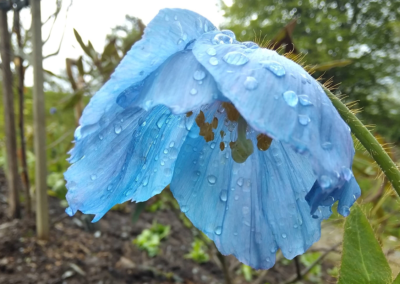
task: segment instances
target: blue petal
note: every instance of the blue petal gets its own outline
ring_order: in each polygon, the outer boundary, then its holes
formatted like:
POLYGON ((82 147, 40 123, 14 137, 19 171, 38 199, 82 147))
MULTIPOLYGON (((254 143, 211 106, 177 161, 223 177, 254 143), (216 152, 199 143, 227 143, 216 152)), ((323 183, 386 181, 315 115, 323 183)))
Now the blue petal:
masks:
POLYGON ((148 112, 139 108, 128 108, 122 112, 118 112, 115 105, 106 116, 102 117, 95 130, 82 128, 83 135, 76 142, 75 148, 71 152, 70 162, 74 163, 65 174, 68 189, 67 198, 70 207, 68 211, 72 215, 78 210, 88 214, 95 214, 94 222, 100 219, 114 205, 128 200, 137 201, 144 201, 159 193, 170 183, 174 169, 174 165, 182 144, 188 132, 185 126, 185 122, 182 116, 172 115, 167 107, 159 106, 148 112))
POLYGON ((163 64, 139 85, 135 85, 125 91, 118 96, 117 101, 121 107, 127 107, 133 105, 138 106, 147 110, 157 105, 166 105, 176 114, 182 114, 199 108, 203 105, 208 104, 216 98, 221 97, 220 93, 216 85, 214 80, 207 70, 198 62, 190 50, 184 50, 173 55, 163 64))
POLYGON ((213 39, 221 34, 217 32, 209 32, 198 39, 194 45, 193 52, 197 59, 210 73, 214 78, 222 94, 231 101, 250 125, 255 129, 279 141, 290 144, 297 152, 302 153, 312 161, 312 168, 317 177, 319 185, 329 191, 339 189, 346 183, 346 179, 342 172, 342 168, 350 169, 354 154, 353 142, 348 127, 323 91, 319 83, 310 76, 301 66, 271 50, 260 48, 248 48, 244 45, 236 44, 214 44, 213 39), (222 59, 231 52, 239 53, 248 58, 248 62, 241 65, 236 63, 243 62, 243 59, 235 61, 233 65, 222 59), (210 55, 209 49, 213 50, 214 55, 210 55))
MULTIPOLYGON (((309 204, 305 201, 305 196, 315 181, 311 166, 301 155, 294 152, 291 147, 275 141, 266 152, 256 150, 242 165, 233 161, 229 146, 222 151, 219 146, 221 142, 227 144, 237 136, 235 125, 226 120, 225 112, 217 111, 218 102, 205 111, 207 122, 212 121, 215 114, 219 122, 214 141, 206 143, 203 137, 187 137, 177 161, 174 176, 171 183, 171 190, 184 212, 197 228, 201 230, 216 243, 222 254, 234 254, 240 261, 257 269, 267 269, 273 266, 277 249, 281 249, 285 257, 290 259, 303 252, 320 238, 320 221, 330 215, 330 208, 319 208, 320 212, 318 216, 311 217, 309 204), (227 134, 222 138, 219 134, 222 129, 227 134)), ((249 137, 257 144, 256 132, 250 131, 249 137)))
POLYGON ((185 49, 186 45, 196 39, 205 32, 215 30, 215 28, 208 20, 197 14, 188 10, 176 9, 163 9, 159 13, 148 25, 145 30, 143 38, 133 46, 115 70, 110 79, 91 100, 89 104, 85 109, 82 117, 80 121, 81 125, 93 124, 99 121, 103 114, 107 112, 114 103, 119 95, 128 88, 141 82, 154 71, 172 55, 185 49))

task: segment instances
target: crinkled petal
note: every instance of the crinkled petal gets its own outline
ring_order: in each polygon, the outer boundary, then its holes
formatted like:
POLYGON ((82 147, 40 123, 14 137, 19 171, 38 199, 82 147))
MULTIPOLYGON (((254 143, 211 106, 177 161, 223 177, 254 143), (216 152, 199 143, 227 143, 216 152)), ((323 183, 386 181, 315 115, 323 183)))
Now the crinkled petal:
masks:
MULTIPOLYGON (((220 32, 209 32, 198 39, 193 48, 193 52, 197 59, 210 73, 214 78, 222 94, 231 101, 250 125, 255 129, 279 141, 290 144, 297 152, 302 153, 312 161, 312 167, 317 177, 319 185, 326 191, 330 193, 341 188, 347 181, 344 172, 348 172, 351 167, 354 153, 354 148, 349 129, 325 94, 318 82, 311 77, 301 66, 274 51, 241 44, 215 44, 215 37, 220 36, 220 32)), ((312 208, 317 208, 320 204, 316 204, 312 208)))
POLYGON ((190 50, 184 50, 173 55, 155 71, 142 82, 132 86, 120 94, 117 99, 117 103, 122 107, 128 107, 134 105, 148 110, 157 105, 163 105, 167 106, 176 114, 182 114, 201 107, 203 105, 210 103, 219 96, 221 96, 213 78, 203 66, 199 63, 190 50))
MULTIPOLYGON (((242 164, 234 163, 228 143, 236 136, 233 125, 225 122, 225 113, 217 112, 218 102, 205 111, 208 122, 212 121, 215 115, 219 122, 214 141, 207 143, 202 136, 187 137, 177 161, 171 185, 171 190, 180 205, 181 209, 196 226, 215 242, 222 254, 234 254, 240 261, 257 269, 268 269, 274 265, 276 252, 279 247, 288 259, 302 253, 320 238, 320 221, 330 215, 330 207, 321 207, 313 219, 310 214, 310 208, 304 197, 312 187, 315 179, 310 163, 290 147, 279 142, 273 141, 271 148, 264 152, 257 150, 242 164), (220 142, 225 143, 226 148, 221 152, 220 142), (220 134, 221 129, 226 135, 222 138, 220 134)), ((250 135, 255 146, 258 142, 254 132, 250 135)))
POLYGON ((100 219, 114 205, 128 200, 137 201, 144 201, 159 193, 170 183, 174 169, 174 165, 182 144, 188 132, 185 127, 183 116, 173 115, 167 107, 159 106, 148 112, 139 108, 129 108, 120 113, 115 109, 120 107, 114 106, 107 115, 101 119, 98 126, 95 130, 82 127, 75 142, 75 146, 71 153, 70 163, 73 163, 65 174, 68 189, 67 198, 70 208, 66 211, 72 214, 79 210, 87 214, 95 214, 94 222, 100 219))
POLYGON ((158 14, 147 26, 142 39, 135 44, 123 59, 116 69, 111 78, 96 94, 85 109, 80 121, 81 125, 90 125, 99 121, 103 114, 107 112, 122 92, 130 87, 135 85, 142 81, 154 71, 172 55, 180 51, 184 50, 186 46, 192 42, 205 32, 215 30, 215 27, 205 18, 191 11, 179 9, 163 9, 158 14))

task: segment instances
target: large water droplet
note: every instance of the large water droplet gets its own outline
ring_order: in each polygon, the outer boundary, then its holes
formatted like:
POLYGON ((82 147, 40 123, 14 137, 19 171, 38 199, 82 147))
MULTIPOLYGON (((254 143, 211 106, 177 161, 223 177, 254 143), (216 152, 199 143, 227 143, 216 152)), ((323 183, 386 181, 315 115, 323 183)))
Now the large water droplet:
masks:
POLYGON ((212 42, 214 45, 225 44, 231 44, 233 43, 233 39, 229 36, 222 33, 220 33, 216 35, 215 36, 212 41, 212 42))
POLYGON ((199 92, 194 88, 192 90, 191 88, 190 94, 194 96, 195 95, 199 92))
POLYGON ((279 63, 275 61, 269 60, 264 60, 266 61, 261 61, 260 64, 265 68, 275 74, 276 76, 281 77, 285 75, 286 73, 284 67, 279 63))
POLYGON ((239 178, 237 181, 237 185, 239 186, 243 186, 244 179, 243 178, 239 178))
POLYGON ((205 72, 200 70, 196 70, 194 73, 193 78, 198 81, 202 80, 206 77, 206 73, 205 72))
POLYGON ((332 182, 331 178, 325 175, 324 175, 320 177, 319 182, 320 185, 322 189, 326 189, 330 187, 332 183, 332 182))
POLYGON ((150 177, 146 176, 143 181, 142 184, 144 187, 148 185, 149 179, 149 178, 150 177))
POLYGON ((282 238, 286 238, 288 236, 284 233, 280 236, 282 236, 282 238))
POLYGON ((345 167, 342 168, 342 173, 344 178, 346 181, 350 181, 353 175, 351 170, 349 168, 345 167))
POLYGON ((157 122, 157 126, 160 130, 161 129, 167 118, 167 116, 165 113, 164 116, 163 114, 157 122))
POLYGON ((185 213, 189 211, 189 207, 185 205, 184 204, 181 208, 181 212, 185 213))
POLYGON ((114 127, 114 130, 116 134, 120 134, 122 130, 122 127, 118 124, 117 123, 114 127))
POLYGON ((216 176, 212 175, 209 175, 207 179, 208 179, 208 182, 212 185, 214 185, 215 184, 217 180, 216 176))
POLYGON ((215 229, 215 234, 217 235, 221 235, 222 233, 222 227, 221 226, 217 226, 215 229))
POLYGON ((297 94, 293 91, 290 91, 290 90, 283 93, 283 97, 287 104, 292 107, 296 106, 298 102, 298 98, 297 94))
POLYGON ((313 105, 309 99, 310 98, 306 95, 299 95, 298 97, 301 105, 306 106, 313 105))
POLYGON ((310 120, 310 118, 306 115, 299 115, 298 118, 298 120, 300 124, 305 126, 309 124, 310 120))
POLYGON ((228 196, 227 190, 222 190, 220 194, 220 200, 224 202, 228 201, 227 200, 228 196))
POLYGON ((249 58, 245 55, 239 52, 233 51, 235 52, 230 52, 226 54, 223 58, 223 60, 227 63, 232 65, 239 66, 246 64, 249 60, 249 58))
POLYGON ((217 143, 213 142, 210 144, 210 148, 213 149, 215 148, 216 144, 217 143))
POLYGON ((211 47, 207 50, 207 54, 211 56, 215 56, 217 53, 215 48, 211 47))
POLYGON ((226 35, 232 38, 232 39, 236 39, 236 37, 234 33, 230 30, 222 30, 221 32, 226 35))
POLYGON ((218 59, 216 57, 212 57, 209 59, 209 63, 214 66, 218 65, 218 59))
POLYGON ((254 77, 248 76, 246 79, 246 81, 244 83, 245 88, 248 90, 253 90, 257 88, 258 86, 258 82, 254 77))

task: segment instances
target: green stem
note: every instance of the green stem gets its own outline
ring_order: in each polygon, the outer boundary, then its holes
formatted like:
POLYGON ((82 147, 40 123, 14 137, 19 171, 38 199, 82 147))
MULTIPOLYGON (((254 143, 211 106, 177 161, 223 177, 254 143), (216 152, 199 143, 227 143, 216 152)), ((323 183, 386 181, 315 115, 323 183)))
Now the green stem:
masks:
POLYGON ((325 92, 336 108, 341 116, 344 120, 349 126, 356 137, 366 149, 377 163, 380 167, 388 179, 391 183, 393 188, 400 198, 400 171, 396 165, 377 140, 358 118, 348 109, 346 105, 339 100, 335 95, 331 93, 328 89, 324 88, 325 92))

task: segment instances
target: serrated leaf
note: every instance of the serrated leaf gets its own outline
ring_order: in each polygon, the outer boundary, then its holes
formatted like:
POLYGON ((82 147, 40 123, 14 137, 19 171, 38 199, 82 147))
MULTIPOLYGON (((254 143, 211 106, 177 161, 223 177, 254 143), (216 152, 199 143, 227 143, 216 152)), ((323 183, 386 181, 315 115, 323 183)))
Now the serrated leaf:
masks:
POLYGON ((344 234, 341 266, 338 284, 358 283, 363 284, 367 283, 380 284, 380 283, 384 284, 391 283, 392 279, 391 270, 371 227, 368 220, 359 206, 356 203, 352 208, 351 214, 346 220, 344 227, 344 234))

